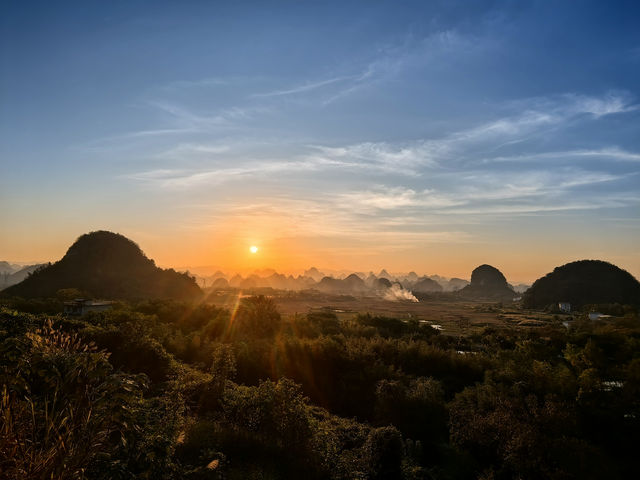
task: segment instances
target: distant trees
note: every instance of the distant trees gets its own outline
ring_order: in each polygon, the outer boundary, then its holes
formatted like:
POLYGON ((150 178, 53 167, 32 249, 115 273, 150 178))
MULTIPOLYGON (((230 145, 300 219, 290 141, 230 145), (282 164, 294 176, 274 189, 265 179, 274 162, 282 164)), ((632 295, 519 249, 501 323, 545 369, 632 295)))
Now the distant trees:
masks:
POLYGON ((281 326, 281 317, 272 298, 261 296, 256 296, 247 298, 242 300, 234 316, 232 314, 231 327, 231 332, 238 335, 262 338, 274 336, 281 326))

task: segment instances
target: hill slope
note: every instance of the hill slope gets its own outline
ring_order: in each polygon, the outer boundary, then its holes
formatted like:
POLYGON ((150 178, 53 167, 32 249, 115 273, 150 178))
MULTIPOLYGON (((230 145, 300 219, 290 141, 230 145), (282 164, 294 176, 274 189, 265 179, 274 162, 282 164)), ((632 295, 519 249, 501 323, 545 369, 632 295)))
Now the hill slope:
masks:
POLYGON ((4 290, 2 294, 26 297, 50 297, 55 295, 58 290, 66 288, 76 288, 93 296, 105 298, 163 298, 190 299, 198 297, 202 293, 193 278, 170 269, 166 270, 156 267, 154 261, 146 257, 137 244, 121 235, 106 231, 98 231, 80 236, 60 261, 37 270, 22 282, 4 290))
POLYGON ((437 281, 426 277, 422 277, 410 290, 414 293, 425 293, 442 292, 443 288, 437 281))
POLYGON ((606 303, 640 304, 640 282, 629 273, 608 262, 596 260, 582 260, 556 267, 552 272, 537 280, 523 295, 523 305, 528 308, 541 308, 560 302, 570 302, 575 309, 587 304, 606 303))
POLYGON ((492 266, 484 264, 473 270, 470 284, 459 290, 459 294, 467 298, 480 299, 503 300, 503 301, 512 300, 516 295, 504 276, 498 269, 492 266))

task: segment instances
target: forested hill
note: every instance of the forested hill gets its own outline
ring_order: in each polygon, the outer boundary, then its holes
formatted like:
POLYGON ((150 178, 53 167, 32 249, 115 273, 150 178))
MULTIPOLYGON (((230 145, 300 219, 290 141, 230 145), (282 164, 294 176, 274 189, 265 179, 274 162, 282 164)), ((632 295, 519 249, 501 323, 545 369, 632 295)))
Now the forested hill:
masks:
POLYGON ((615 303, 640 305, 640 283, 628 272, 608 262, 597 260, 582 260, 556 267, 552 272, 537 280, 525 293, 523 297, 523 302, 526 308, 543 308, 559 302, 569 302, 574 307, 581 307, 587 304, 611 304, 615 303))
POLYGON ((6 289, 1 293, 29 298, 36 297, 52 297, 61 289, 75 288, 91 296, 112 299, 160 298, 185 299, 193 299, 202 294, 194 279, 186 274, 179 273, 171 269, 159 269, 153 260, 147 258, 137 244, 122 235, 106 231, 97 231, 80 236, 60 261, 41 268, 20 283, 6 289))
POLYGON ((510 301, 517 295, 510 286, 502 272, 493 266, 484 264, 473 270, 470 284, 460 290, 460 295, 467 298, 480 299, 506 300, 510 301))

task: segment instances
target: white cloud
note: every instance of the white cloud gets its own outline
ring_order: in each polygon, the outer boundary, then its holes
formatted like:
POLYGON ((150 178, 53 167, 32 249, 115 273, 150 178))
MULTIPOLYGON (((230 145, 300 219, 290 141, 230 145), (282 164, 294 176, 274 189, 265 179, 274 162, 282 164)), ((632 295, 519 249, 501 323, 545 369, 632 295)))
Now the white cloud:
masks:
POLYGON ((610 93, 601 98, 578 95, 567 95, 569 102, 567 113, 584 114, 590 114, 597 118, 607 115, 630 112, 638 109, 638 106, 629 104, 629 98, 625 95, 610 93))
POLYGON ((377 211, 404 212, 422 212, 426 215, 466 215, 482 211, 486 214, 494 214, 555 211, 591 208, 601 208, 614 205, 631 204, 635 201, 635 197, 623 199, 617 195, 614 203, 610 195, 586 195, 586 202, 576 198, 572 189, 622 179, 625 175, 615 175, 607 173, 584 171, 576 169, 563 169, 552 172, 531 171, 516 173, 469 173, 464 175, 450 174, 443 182, 445 186, 439 192, 436 188, 419 191, 399 186, 393 187, 380 186, 373 190, 355 191, 342 194, 338 196, 345 206, 355 211, 373 214, 377 211))
POLYGON ((251 97, 257 98, 264 97, 274 97, 290 95, 308 92, 314 90, 330 85, 359 78, 356 76, 340 76, 338 77, 332 78, 308 83, 287 89, 277 90, 269 92, 252 94, 251 97))
POLYGON ((381 186, 374 190, 370 190, 358 192, 350 192, 339 195, 339 199, 347 205, 370 207, 376 209, 385 210, 402 209, 408 207, 415 207, 434 208, 451 207, 463 203, 458 200, 442 195, 436 194, 429 190, 424 190, 420 192, 416 192, 415 190, 402 187, 385 187, 381 186))
POLYGON ((586 150, 578 150, 554 151, 549 152, 531 153, 508 156, 501 156, 486 158, 479 161, 480 163, 521 162, 547 160, 572 159, 572 161, 578 158, 600 158, 625 162, 640 162, 640 153, 631 152, 615 147, 586 150))
MULTIPOLYGON (((436 139, 424 139, 394 145, 386 142, 366 142, 337 147, 314 146, 329 158, 364 162, 380 168, 394 169, 398 173, 417 174, 421 167, 433 168, 441 164, 476 157, 478 148, 499 147, 548 132, 549 128, 558 128, 585 114, 590 114, 596 119, 605 115, 628 112, 635 109, 626 97, 608 94, 602 98, 570 95, 552 99, 534 99, 517 103, 519 108, 528 107, 522 113, 504 117, 436 139)), ((573 151, 573 154, 585 156, 603 154, 617 159, 636 160, 638 155, 613 148, 596 151, 573 151)), ((494 157, 499 161, 505 161, 507 157, 494 157)), ((485 163, 491 160, 484 158, 485 163)), ((537 153, 533 155, 546 155, 537 153)))

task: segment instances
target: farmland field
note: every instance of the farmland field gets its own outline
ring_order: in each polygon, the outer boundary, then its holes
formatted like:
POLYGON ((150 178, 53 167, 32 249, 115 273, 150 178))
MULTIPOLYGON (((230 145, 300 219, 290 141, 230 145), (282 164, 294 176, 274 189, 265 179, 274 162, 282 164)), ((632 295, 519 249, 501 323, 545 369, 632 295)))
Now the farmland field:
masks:
MULTIPOLYGON (((547 313, 527 311, 516 305, 505 305, 497 303, 463 300, 451 295, 431 295, 418 302, 404 301, 392 301, 377 297, 356 297, 348 295, 333 295, 316 292, 269 292, 267 296, 273 296, 280 313, 285 317, 316 311, 330 311, 336 314, 340 320, 346 320, 359 313, 369 313, 373 315, 393 317, 400 319, 409 319, 414 318, 434 326, 447 335, 467 335, 478 331, 484 327, 491 326, 536 327, 552 321, 555 317, 547 313)), ((241 293, 218 292, 208 298, 211 303, 232 310, 241 293)))

